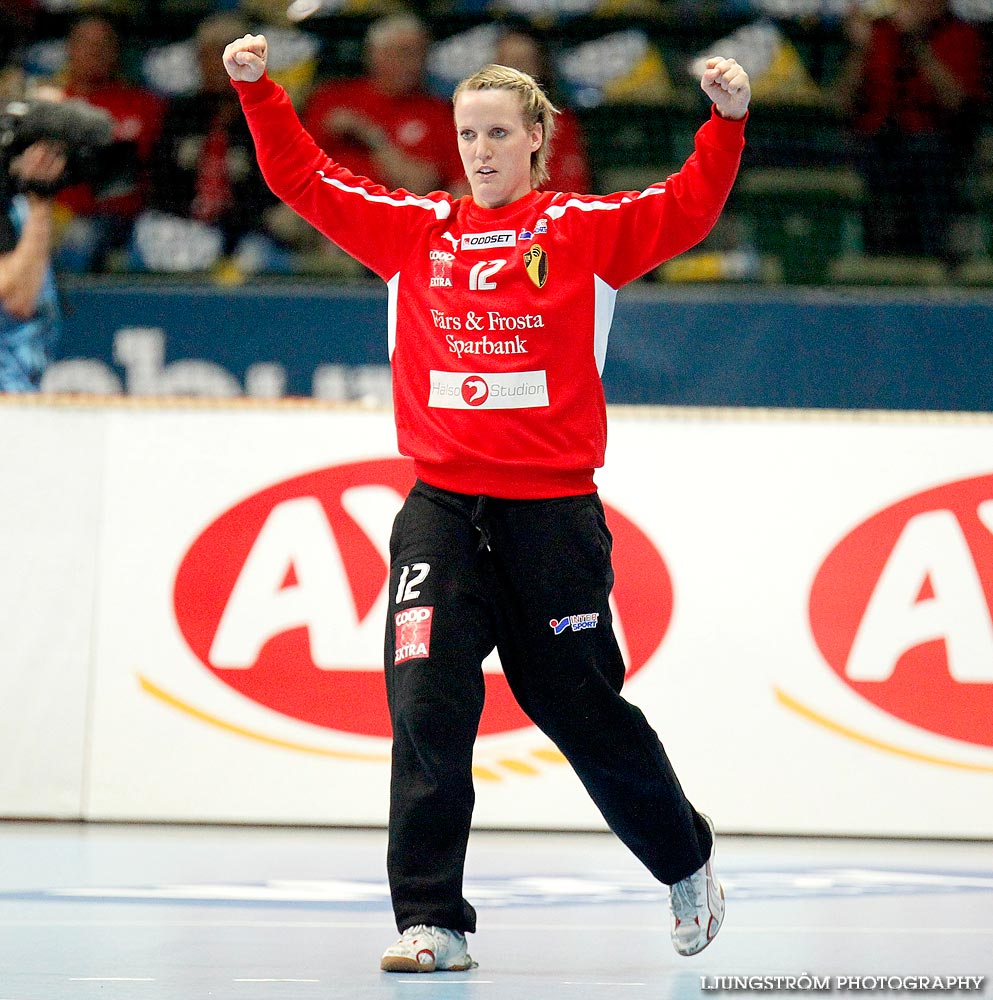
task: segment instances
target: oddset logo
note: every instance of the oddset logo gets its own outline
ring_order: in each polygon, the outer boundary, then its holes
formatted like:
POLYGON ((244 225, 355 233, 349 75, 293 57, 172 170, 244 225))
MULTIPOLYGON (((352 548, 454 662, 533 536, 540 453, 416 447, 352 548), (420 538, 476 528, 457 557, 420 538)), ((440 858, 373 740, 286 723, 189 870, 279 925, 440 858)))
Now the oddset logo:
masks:
MULTIPOLYGON (((254 702, 289 717, 328 729, 375 737, 391 736, 382 666, 385 627, 395 629, 402 655, 411 659, 405 668, 416 669, 416 658, 429 650, 432 607, 410 608, 388 621, 388 544, 394 516, 414 481, 412 462, 392 458, 340 465, 315 471, 272 485, 237 503, 205 527, 182 558, 173 587, 174 614, 180 631, 197 660, 223 683, 254 702)), ((672 585, 664 560, 647 536, 620 512, 605 503, 607 522, 614 538, 614 616, 628 654, 628 676, 643 668, 664 639, 672 613, 672 585)), ((517 705, 502 673, 485 673, 486 701, 479 732, 483 736, 533 726, 517 705)))
POLYGON ((815 641, 828 664, 852 690, 891 715, 934 733, 982 746, 993 745, 993 474, 944 484, 900 501, 867 519, 839 542, 816 573, 809 600, 810 624, 815 641))

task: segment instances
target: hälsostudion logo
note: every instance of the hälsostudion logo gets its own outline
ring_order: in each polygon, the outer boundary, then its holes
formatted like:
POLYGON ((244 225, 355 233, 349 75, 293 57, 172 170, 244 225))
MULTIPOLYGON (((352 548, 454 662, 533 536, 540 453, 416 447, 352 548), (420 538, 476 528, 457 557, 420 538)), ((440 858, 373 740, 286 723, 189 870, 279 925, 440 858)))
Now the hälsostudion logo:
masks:
POLYGON ((490 394, 489 387, 483 378, 477 376, 472 376, 465 379, 461 387, 461 391, 462 397, 467 404, 471 406, 480 406, 486 401, 490 394))
MULTIPOLYGON (((403 610, 404 619, 386 622, 389 516, 380 511, 382 524, 366 524, 367 512, 389 496, 394 514, 414 481, 412 462, 391 458, 340 465, 307 473, 273 485, 242 500, 207 525, 182 558, 173 587, 174 612, 180 632, 199 662, 221 681, 250 700, 289 717, 332 730, 374 737, 391 736, 382 666, 384 627, 394 628, 404 647, 429 643, 433 608, 421 607, 403 610)), ((664 560, 650 540, 632 521, 605 503, 607 521, 614 540, 614 608, 628 648, 628 676, 643 668, 665 637, 672 611, 672 585, 664 560)), ((486 703, 479 732, 488 735, 532 727, 516 703, 502 673, 486 673, 486 703)))

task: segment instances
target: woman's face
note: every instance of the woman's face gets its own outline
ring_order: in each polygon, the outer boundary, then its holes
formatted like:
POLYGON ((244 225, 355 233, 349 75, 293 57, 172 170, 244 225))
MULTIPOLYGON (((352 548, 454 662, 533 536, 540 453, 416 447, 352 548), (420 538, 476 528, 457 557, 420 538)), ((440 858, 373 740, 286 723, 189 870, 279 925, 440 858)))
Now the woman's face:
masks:
POLYGON ((519 96, 510 90, 490 89, 464 91, 458 96, 455 106, 455 119, 459 149, 464 169, 475 203, 488 208, 499 208, 519 199, 530 191, 531 154, 540 147, 542 140, 542 127, 539 123, 529 129, 525 124, 519 96))

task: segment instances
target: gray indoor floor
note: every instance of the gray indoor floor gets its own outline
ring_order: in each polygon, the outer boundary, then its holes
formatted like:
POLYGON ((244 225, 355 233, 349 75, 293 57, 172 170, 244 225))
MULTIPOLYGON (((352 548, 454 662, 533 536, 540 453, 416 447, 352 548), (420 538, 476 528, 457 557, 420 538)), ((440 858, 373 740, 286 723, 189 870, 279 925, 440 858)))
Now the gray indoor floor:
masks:
POLYGON ((385 834, 381 831, 268 828, 26 823, 0 821, 0 1000, 139 1000, 363 998, 473 1000, 586 1000, 592 998, 672 1000, 703 997, 735 982, 722 977, 768 977, 759 984, 787 991, 790 976, 830 977, 831 993, 868 992, 869 981, 856 991, 845 977, 887 977, 886 995, 911 991, 889 977, 987 977, 974 995, 993 995, 993 843, 832 840, 719 836, 717 866, 728 895, 728 918, 715 944, 690 960, 677 956, 669 943, 666 895, 609 834, 473 833, 467 869, 467 894, 479 910, 479 929, 469 946, 480 967, 470 973, 398 976, 378 972, 378 955, 395 937, 384 878, 385 834))

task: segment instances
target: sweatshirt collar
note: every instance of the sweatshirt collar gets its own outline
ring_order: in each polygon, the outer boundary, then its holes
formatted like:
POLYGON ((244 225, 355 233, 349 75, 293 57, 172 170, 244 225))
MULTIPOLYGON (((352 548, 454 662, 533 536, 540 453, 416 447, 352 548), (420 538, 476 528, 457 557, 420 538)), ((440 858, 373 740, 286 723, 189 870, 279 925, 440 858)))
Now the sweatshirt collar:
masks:
POLYGON ((513 202, 503 207, 492 209, 482 207, 470 199, 468 214, 468 219, 475 223, 487 225, 500 224, 509 224, 519 216, 530 215, 541 193, 536 190, 531 190, 525 195, 513 202))

